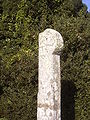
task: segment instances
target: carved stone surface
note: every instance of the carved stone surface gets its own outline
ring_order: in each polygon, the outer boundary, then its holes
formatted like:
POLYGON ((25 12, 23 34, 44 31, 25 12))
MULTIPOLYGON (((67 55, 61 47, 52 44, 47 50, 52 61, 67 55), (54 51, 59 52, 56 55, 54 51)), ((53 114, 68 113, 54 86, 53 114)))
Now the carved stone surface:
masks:
POLYGON ((61 88, 60 79, 60 55, 59 55, 61 50, 63 46, 63 41, 62 37, 59 32, 56 31, 52 29, 46 29, 45 31, 39 34, 39 66, 38 73, 39 71, 38 84, 38 90, 37 113, 37 120, 59 120, 61 119, 60 115, 61 111, 60 98, 61 100, 60 95, 61 88))

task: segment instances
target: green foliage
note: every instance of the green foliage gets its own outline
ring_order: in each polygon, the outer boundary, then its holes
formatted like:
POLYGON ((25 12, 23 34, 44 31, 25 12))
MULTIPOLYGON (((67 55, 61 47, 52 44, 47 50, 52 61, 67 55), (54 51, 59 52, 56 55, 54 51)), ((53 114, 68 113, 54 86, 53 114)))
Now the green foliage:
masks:
MULTIPOLYGON (((87 12, 87 6, 83 5, 81 0, 42 0, 5 0, 1 0, 0 11, 1 20, 0 23, 0 66, 1 70, 0 77, 0 115, 1 119, 7 118, 9 120, 15 120, 19 119, 26 120, 30 119, 31 120, 36 120, 37 97, 38 75, 38 34, 45 29, 49 27, 54 29, 58 31, 62 34, 64 41, 65 46, 62 52, 61 59, 61 69, 62 81, 72 82, 75 86, 76 90, 76 94, 74 95, 75 107, 75 120, 89 120, 89 98, 90 90, 89 86, 90 82, 89 83, 90 77, 90 47, 90 13, 87 12)), ((69 108, 66 104, 64 113, 70 114, 69 108)), ((70 118, 62 114, 62 120, 70 120, 70 118)), ((71 99, 70 103, 73 100, 71 99)), ((67 104, 67 99, 66 102, 67 104)))
POLYGON ((0 118, 0 120, 8 120, 5 118, 0 118))

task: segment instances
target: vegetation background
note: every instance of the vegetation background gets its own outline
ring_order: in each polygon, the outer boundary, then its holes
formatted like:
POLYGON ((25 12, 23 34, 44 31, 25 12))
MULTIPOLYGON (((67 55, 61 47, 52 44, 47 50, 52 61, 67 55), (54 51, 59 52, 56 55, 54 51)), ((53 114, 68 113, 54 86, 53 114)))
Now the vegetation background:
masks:
POLYGON ((62 52, 61 59, 61 64, 62 86, 62 120, 89 120, 90 104, 90 14, 87 10, 87 6, 82 3, 82 0, 0 0, 0 120, 36 120, 37 98, 38 76, 38 34, 47 28, 52 28, 58 31, 62 34, 64 41, 65 46, 62 52))

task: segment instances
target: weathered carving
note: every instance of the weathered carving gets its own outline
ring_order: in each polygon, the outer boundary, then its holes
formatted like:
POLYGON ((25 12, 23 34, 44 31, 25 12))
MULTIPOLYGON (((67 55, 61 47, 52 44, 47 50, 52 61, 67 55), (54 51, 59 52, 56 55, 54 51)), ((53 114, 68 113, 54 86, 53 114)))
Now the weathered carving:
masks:
POLYGON ((37 111, 37 120, 60 120, 60 109, 61 111, 60 104, 60 93, 61 89, 60 80, 60 57, 59 55, 61 50, 63 46, 63 41, 62 37, 59 32, 56 31, 52 29, 46 29, 45 31, 39 34, 39 68, 38 87, 38 94, 37 111))

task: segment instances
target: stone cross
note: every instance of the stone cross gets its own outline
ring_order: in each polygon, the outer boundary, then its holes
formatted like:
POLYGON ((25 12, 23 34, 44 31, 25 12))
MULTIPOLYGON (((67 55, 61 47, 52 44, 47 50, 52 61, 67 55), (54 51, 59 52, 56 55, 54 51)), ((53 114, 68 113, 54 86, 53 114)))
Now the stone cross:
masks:
POLYGON ((61 97, 60 93, 61 93, 60 72, 60 52, 63 47, 63 41, 62 37, 59 32, 56 31, 52 29, 46 29, 45 31, 39 34, 39 66, 38 73, 39 71, 38 84, 38 90, 37 113, 37 120, 61 120, 61 102, 60 104, 61 97))

